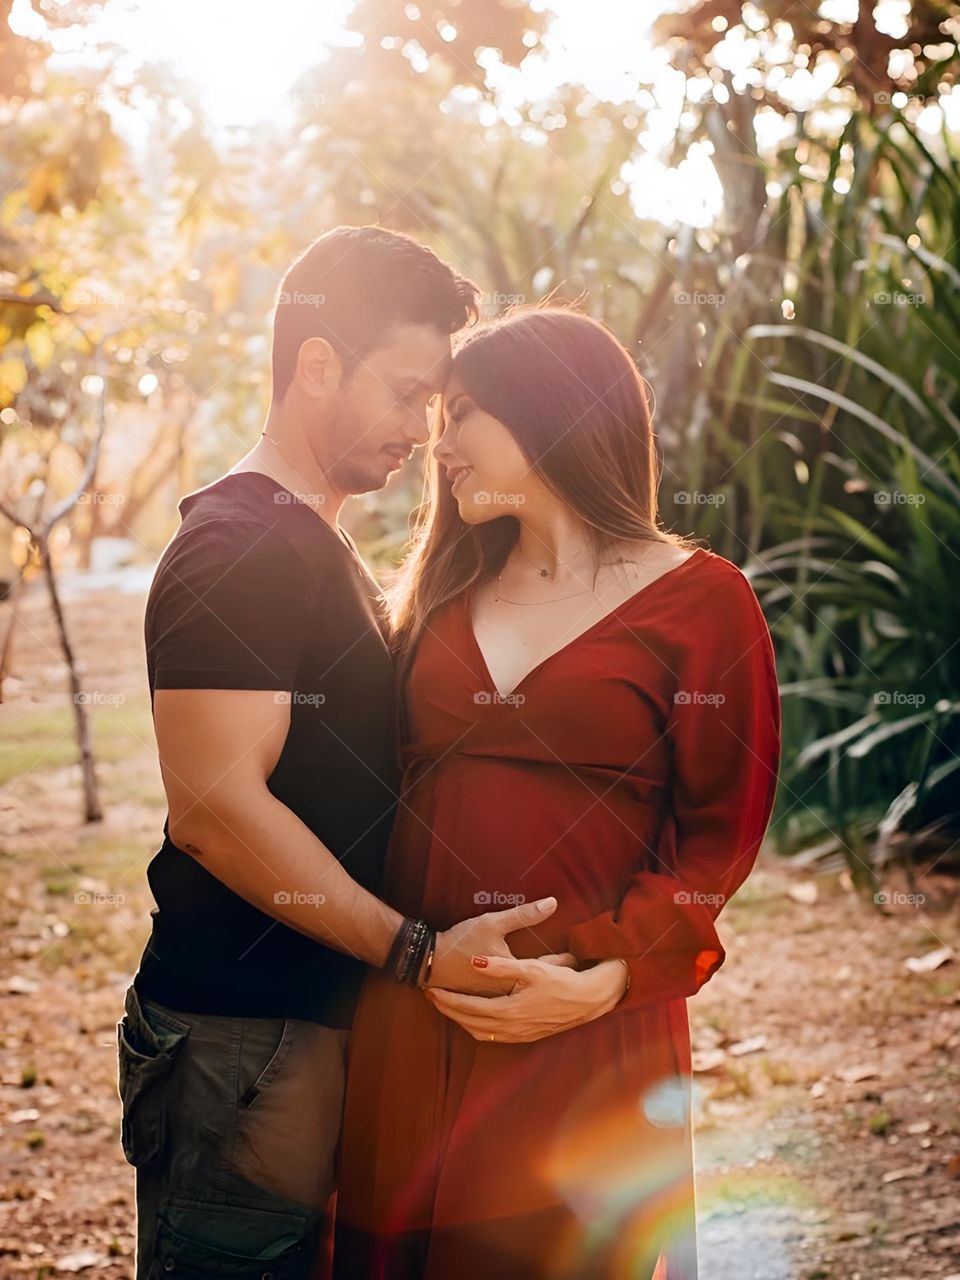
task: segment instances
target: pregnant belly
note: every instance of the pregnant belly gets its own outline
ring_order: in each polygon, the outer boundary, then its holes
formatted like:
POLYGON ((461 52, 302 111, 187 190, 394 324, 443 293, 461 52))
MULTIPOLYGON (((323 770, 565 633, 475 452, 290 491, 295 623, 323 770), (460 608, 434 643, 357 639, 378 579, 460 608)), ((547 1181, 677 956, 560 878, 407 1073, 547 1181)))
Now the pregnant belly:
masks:
POLYGON ((408 810, 398 824, 388 860, 388 895, 406 910, 419 910, 436 928, 446 928, 464 918, 549 896, 558 898, 558 912, 536 928, 511 935, 509 941, 515 955, 532 956, 563 948, 569 926, 618 905, 630 876, 651 860, 658 827, 658 790, 612 776, 570 771, 565 765, 547 766, 457 757, 439 766, 434 775, 407 795, 408 810))

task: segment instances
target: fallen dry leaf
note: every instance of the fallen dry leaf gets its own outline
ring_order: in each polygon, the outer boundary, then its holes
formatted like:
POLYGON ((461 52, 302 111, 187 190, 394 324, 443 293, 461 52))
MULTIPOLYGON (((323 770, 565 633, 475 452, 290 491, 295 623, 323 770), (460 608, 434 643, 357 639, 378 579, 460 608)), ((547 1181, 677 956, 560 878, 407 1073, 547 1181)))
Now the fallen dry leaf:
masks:
POLYGON ((59 1272, 78 1272, 94 1266, 100 1266, 108 1261, 108 1257, 97 1249, 88 1248, 63 1256, 55 1262, 55 1270, 59 1272))
POLYGON ((722 1049, 711 1049, 692 1053, 691 1059, 693 1072, 700 1074, 718 1070, 726 1063, 726 1052, 722 1049))
POLYGON ((13 994, 36 994, 40 989, 39 984, 35 982, 25 978, 20 975, 12 975, 8 981, 7 986, 8 993, 13 994))
POLYGON ((855 1083, 865 1079, 878 1077, 880 1073, 877 1068, 868 1064, 859 1064, 837 1070, 835 1075, 846 1083, 855 1083))
POLYGON ((890 1183, 909 1178, 921 1176, 926 1172, 927 1165, 916 1165, 914 1166, 908 1166, 885 1173, 882 1177, 882 1183, 890 1183))
POLYGON ((787 891, 787 896, 799 903, 805 905, 813 905, 818 899, 818 889, 816 883, 812 881, 804 881, 790 886, 787 891))
POLYGON ((954 952, 952 948, 946 946, 929 952, 919 957, 908 957, 904 963, 908 970, 915 973, 924 973, 933 971, 954 958, 954 952))
POLYGON ((728 1053, 732 1056, 737 1057, 760 1051, 767 1046, 767 1039, 766 1035, 760 1034, 744 1040, 734 1043, 728 1047, 728 1053))

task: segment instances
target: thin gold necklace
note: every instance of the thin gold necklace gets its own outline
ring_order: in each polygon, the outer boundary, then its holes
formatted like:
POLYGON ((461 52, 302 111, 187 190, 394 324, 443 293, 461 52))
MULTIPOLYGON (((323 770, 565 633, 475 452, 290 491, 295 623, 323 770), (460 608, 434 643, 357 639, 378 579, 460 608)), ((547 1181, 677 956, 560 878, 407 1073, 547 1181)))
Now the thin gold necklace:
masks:
POLYGON ((503 570, 502 568, 497 576, 494 603, 500 602, 529 607, 539 606, 556 603, 579 597, 585 594, 596 594, 594 588, 588 588, 582 591, 561 597, 555 597, 542 601, 517 601, 501 596, 500 589, 503 570))
MULTIPOLYGON (((544 578, 549 577, 549 569, 541 567, 521 550, 519 543, 516 543, 514 548, 519 556, 536 569, 539 575, 544 578)), ((556 561, 555 570, 565 566, 582 555, 586 547, 582 547, 579 551, 572 556, 560 561, 556 561)))
MULTIPOLYGON (((594 587, 588 588, 583 591, 560 597, 556 597, 543 601, 516 601, 499 595, 503 569, 497 574, 494 603, 498 602, 509 603, 525 607, 532 607, 561 602, 588 594, 592 594, 598 599, 595 588, 596 584, 596 576, 600 566, 595 566, 594 587)), ((616 564, 635 563, 622 557, 618 559, 607 563, 616 564)), ((566 564, 577 557, 573 556, 562 562, 558 562, 557 568, 562 564, 566 564)), ((545 577, 549 575, 546 570, 538 570, 541 576, 545 577)), ((523 556, 533 567, 537 567, 528 557, 523 556)), ((519 552, 519 546, 514 548, 519 552)))
POLYGON ((499 595, 500 576, 498 574, 497 585, 497 589, 495 595, 495 603, 509 603, 515 605, 526 607, 531 607, 557 603, 579 597, 585 594, 596 594, 589 588, 583 591, 566 596, 552 598, 542 601, 518 601, 499 595))

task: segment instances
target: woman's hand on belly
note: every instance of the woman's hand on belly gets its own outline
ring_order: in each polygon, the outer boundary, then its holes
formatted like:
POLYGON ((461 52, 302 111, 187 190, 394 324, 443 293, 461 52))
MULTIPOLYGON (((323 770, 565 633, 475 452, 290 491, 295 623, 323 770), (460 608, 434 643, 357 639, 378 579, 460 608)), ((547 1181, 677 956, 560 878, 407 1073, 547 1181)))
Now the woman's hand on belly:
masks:
POLYGON ((628 968, 617 959, 602 962, 584 971, 569 967, 562 957, 525 960, 484 955, 483 971, 511 986, 510 994, 492 997, 474 996, 433 988, 424 991, 426 998, 443 1014, 457 1023, 477 1040, 518 1043, 535 1041, 590 1021, 612 1010, 624 996, 628 980, 628 968))

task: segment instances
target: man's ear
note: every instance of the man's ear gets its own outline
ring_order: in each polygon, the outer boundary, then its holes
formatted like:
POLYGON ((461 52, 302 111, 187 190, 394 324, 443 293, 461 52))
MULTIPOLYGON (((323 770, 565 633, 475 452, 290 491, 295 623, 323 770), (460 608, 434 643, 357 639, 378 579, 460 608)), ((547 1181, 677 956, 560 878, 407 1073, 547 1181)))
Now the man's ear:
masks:
POLYGON ((317 336, 305 340, 299 348, 296 372, 296 377, 303 392, 309 397, 322 398, 339 387, 342 376, 342 363, 338 354, 329 342, 324 338, 317 336))

